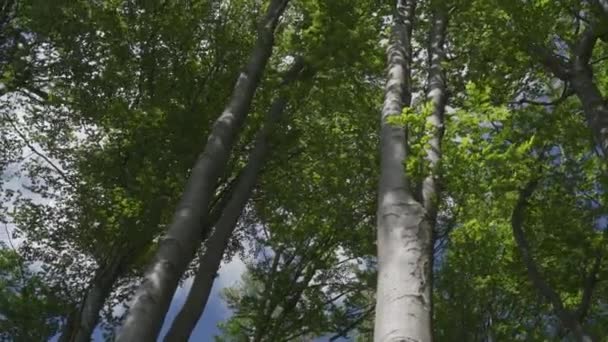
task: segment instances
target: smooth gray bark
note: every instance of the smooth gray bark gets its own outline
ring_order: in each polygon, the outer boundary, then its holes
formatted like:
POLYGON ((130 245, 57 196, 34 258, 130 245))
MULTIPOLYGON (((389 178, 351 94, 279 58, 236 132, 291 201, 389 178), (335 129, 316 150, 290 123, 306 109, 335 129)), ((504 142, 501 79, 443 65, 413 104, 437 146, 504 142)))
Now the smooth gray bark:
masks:
POLYGON ((447 11, 443 8, 439 8, 432 14, 432 22, 429 46, 429 89, 427 95, 427 99, 432 103, 433 111, 427 120, 431 131, 431 135, 426 150, 426 158, 429 165, 429 173, 423 182, 422 193, 424 206, 428 214, 431 224, 433 224, 437 215, 439 197, 440 193, 439 178, 439 170, 441 158, 441 144, 444 133, 444 120, 445 108, 447 101, 446 82, 445 75, 442 64, 445 59, 445 53, 444 48, 447 25, 447 11))
POLYGON ((403 109, 411 100, 410 80, 411 52, 411 35, 416 4, 416 0, 397 0, 391 40, 387 52, 388 64, 384 106, 381 117, 381 166, 378 196, 377 221, 378 275, 374 337, 375 342, 396 341, 428 342, 432 340, 431 327, 431 288, 430 284, 431 270, 431 228, 424 208, 414 197, 407 180, 404 167, 406 155, 406 128, 388 123, 390 117, 400 115, 403 109))
POLYGON ((105 302, 111 292, 116 279, 120 276, 121 270, 121 258, 117 258, 107 266, 98 268, 96 274, 89 287, 85 295, 85 299, 81 304, 77 312, 69 318, 64 330, 59 340, 62 342, 90 342, 92 334, 99 320, 99 316, 105 302))
MULTIPOLYGON (((175 319, 165 338, 165 341, 187 341, 203 312, 223 256, 239 218, 252 192, 267 155, 269 147, 269 138, 275 123, 284 113, 288 101, 287 94, 281 94, 272 104, 263 128, 257 134, 254 148, 251 153, 247 164, 241 174, 229 200, 212 234, 205 243, 205 252, 200 260, 198 269, 192 286, 185 303, 175 319)), ((294 81, 303 66, 302 61, 298 59, 288 73, 283 83, 284 86, 294 81)))
POLYGON ((203 231, 208 209, 217 180, 225 168, 233 145, 249 111, 253 97, 273 49, 275 28, 289 0, 271 0, 265 15, 259 26, 257 40, 246 67, 237 80, 229 104, 214 124, 203 152, 194 166, 180 202, 165 236, 161 242, 158 250, 134 298, 124 324, 117 338, 117 342, 153 341, 157 338, 180 278, 195 255, 201 236, 205 235, 203 231))
MULTIPOLYGON (((511 218, 511 223, 513 235, 519 252, 525 265, 529 279, 539 293, 549 301, 562 325, 571 331, 579 342, 591 342, 596 340, 586 332, 574 313, 564 306, 562 299, 559 295, 546 281, 542 275, 534 259, 523 229, 528 202, 538 184, 538 179, 528 183, 520 192, 518 200, 513 210, 511 218)), ((592 291, 593 286, 586 286, 585 292, 592 291)), ((584 299, 581 304, 581 309, 587 310, 583 307, 587 305, 584 299)), ((590 298, 591 293, 584 293, 582 296, 590 298)))
MULTIPOLYGON (((433 110, 431 114, 427 119, 430 137, 426 151, 426 160, 429 165, 429 172, 422 184, 422 202, 427 214, 427 218, 431 227, 431 240, 430 265, 431 273, 430 277, 431 289, 433 280, 432 273, 434 261, 434 252, 433 248, 436 239, 435 228, 441 192, 440 181, 440 164, 442 156, 441 145, 445 130, 444 123, 445 107, 447 102, 446 79, 443 64, 445 57, 445 43, 448 17, 447 10, 442 2, 434 8, 431 19, 431 28, 428 53, 429 57, 429 68, 427 100, 431 102, 433 110)), ((431 294, 431 318, 433 309, 433 303, 431 294)))

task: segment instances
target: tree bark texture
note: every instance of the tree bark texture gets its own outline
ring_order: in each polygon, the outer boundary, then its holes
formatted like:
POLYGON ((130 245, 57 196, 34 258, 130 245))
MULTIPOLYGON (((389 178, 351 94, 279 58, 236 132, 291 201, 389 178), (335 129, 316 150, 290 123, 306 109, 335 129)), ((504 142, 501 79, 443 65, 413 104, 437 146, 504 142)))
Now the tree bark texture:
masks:
POLYGON ((435 9, 432 16, 432 22, 429 46, 429 75, 428 79, 429 89, 427 94, 427 98, 432 104, 433 110, 427 121, 431 130, 429 142, 426 151, 426 158, 429 165, 429 173, 423 182, 422 195, 425 208, 432 224, 434 223, 437 213, 440 190, 439 181, 439 170, 442 153, 441 152, 441 144, 444 133, 444 120, 445 108, 447 101, 446 82, 445 75, 442 64, 445 59, 445 53, 444 49, 447 26, 447 11, 443 7, 435 9))
POLYGON ((416 0, 397 0, 392 34, 387 53, 388 63, 384 105, 381 116, 381 166, 378 196, 377 221, 378 275, 374 341, 379 342, 395 341, 422 342, 431 341, 431 296, 430 275, 431 229, 424 207, 414 197, 407 180, 404 166, 406 155, 406 135, 405 128, 389 123, 389 118, 400 115, 411 99, 410 81, 411 53, 411 37, 416 4, 416 0))

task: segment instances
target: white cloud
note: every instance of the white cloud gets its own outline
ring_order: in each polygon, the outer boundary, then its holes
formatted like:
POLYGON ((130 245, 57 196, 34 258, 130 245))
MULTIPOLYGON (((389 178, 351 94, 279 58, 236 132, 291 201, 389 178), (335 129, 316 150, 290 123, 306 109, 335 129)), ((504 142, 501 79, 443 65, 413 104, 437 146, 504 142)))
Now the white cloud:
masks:
POLYGON ((241 275, 246 271, 246 266, 244 262, 239 258, 235 256, 229 263, 223 264, 219 271, 219 275, 216 281, 217 285, 221 288, 233 286, 236 283, 241 280, 241 275))

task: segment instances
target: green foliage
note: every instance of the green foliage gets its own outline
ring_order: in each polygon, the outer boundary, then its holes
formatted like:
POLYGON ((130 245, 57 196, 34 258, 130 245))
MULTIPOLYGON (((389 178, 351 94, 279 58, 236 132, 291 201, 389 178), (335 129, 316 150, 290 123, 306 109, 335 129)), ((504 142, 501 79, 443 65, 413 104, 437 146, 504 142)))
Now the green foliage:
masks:
POLYGON ((3 244, 0 244, 0 340, 7 341, 42 341, 54 336, 60 326, 61 316, 64 309, 61 299, 56 297, 52 289, 45 285, 43 278, 31 270, 33 266, 23 260, 20 255, 3 244))
MULTIPOLYGON (((129 299, 168 222, 215 119, 222 110, 255 40, 256 23, 267 1, 143 1, 28 0, 11 2, 0 11, 0 170, 16 170, 25 185, 19 192, 9 188, 9 172, 1 174, 4 198, 1 220, 14 222, 23 241, 19 255, 4 248, 0 250, 0 338, 41 341, 57 331, 60 323, 82 299, 96 272, 118 261, 119 265, 112 294, 106 301, 102 324, 109 328, 121 322, 112 310, 129 299), (33 262, 44 265, 39 273, 30 271, 33 262)), ((437 341, 540 341, 569 339, 551 307, 530 282, 512 233, 511 216, 521 188, 535 178, 540 183, 527 206, 524 231, 541 273, 569 310, 581 304, 584 285, 597 255, 608 256, 605 222, 606 188, 605 161, 595 154, 580 102, 572 97, 570 87, 547 72, 529 47, 546 46, 566 62, 586 21, 601 23, 598 10, 585 1, 454 0, 420 2, 414 32, 412 89, 418 96, 429 88, 427 56, 419 51, 426 46, 432 10, 447 7, 450 13, 445 71, 449 97, 438 177, 442 192, 436 228, 434 327, 437 341), (525 101, 556 102, 546 106, 525 101)), ((271 153, 225 258, 238 254, 248 265, 241 283, 223 292, 234 315, 221 325, 220 341, 240 341, 257 336, 260 341, 309 340, 321 336, 354 335, 358 341, 371 341, 375 280, 375 211, 378 174, 378 119, 384 83, 385 51, 381 45, 388 29, 391 4, 368 0, 293 0, 278 29, 274 52, 225 175, 217 185, 215 204, 244 165, 255 134, 276 92, 282 73, 294 56, 302 56, 308 63, 303 81, 289 89, 288 113, 271 134, 271 153)), ((430 173, 426 153, 433 130, 427 121, 434 109, 430 102, 412 103, 386 121, 407 130, 406 178, 417 186, 430 173)), ((606 310, 608 269, 602 262, 588 312, 580 322, 599 337, 608 336, 606 310)), ((593 80, 603 95, 608 92, 608 47, 599 39, 590 56, 593 80)))

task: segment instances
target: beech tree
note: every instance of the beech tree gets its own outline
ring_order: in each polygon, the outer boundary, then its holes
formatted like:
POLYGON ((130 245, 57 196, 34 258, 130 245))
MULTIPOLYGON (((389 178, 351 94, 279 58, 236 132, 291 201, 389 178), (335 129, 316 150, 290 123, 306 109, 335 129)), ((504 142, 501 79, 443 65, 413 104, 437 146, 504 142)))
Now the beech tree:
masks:
POLYGON ((140 288, 136 294, 117 341, 145 340, 154 339, 160 330, 163 319, 179 280, 198 248, 197 240, 203 233, 201 223, 206 215, 205 208, 209 205, 214 186, 229 158, 230 151, 240 127, 246 117, 256 89, 272 51, 274 31, 288 1, 284 0, 275 0, 270 3, 264 17, 259 23, 258 38, 246 67, 239 77, 229 103, 223 113, 215 122, 204 150, 191 171, 191 175, 172 221, 140 288))
MULTIPOLYGON (((209 295, 215 275, 220 265, 223 256, 241 213, 248 201, 257 179, 257 175, 263 166, 265 157, 268 153, 269 135, 275 123, 279 120, 286 109, 287 99, 285 94, 280 94, 272 103, 263 126, 256 136, 253 149, 250 154, 247 164, 243 170, 237 177, 236 183, 230 192, 228 201, 223 209, 220 217, 214 225, 214 230, 210 237, 205 241, 205 251, 199 262, 199 266, 189 295, 183 307, 173 323, 165 339, 169 341, 180 341, 188 338, 199 319, 209 295)), ((294 82, 304 66, 301 56, 296 58, 282 83, 284 87, 294 82)))

